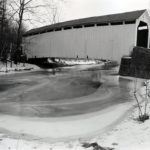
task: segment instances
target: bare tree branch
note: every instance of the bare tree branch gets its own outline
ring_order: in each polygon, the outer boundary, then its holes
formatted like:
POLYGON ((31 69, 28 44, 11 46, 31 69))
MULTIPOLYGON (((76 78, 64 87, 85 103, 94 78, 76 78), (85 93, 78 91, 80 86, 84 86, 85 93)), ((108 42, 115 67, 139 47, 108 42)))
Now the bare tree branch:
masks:
POLYGON ((59 8, 60 8, 59 4, 60 2, 64 2, 64 0, 45 0, 41 3, 37 5, 38 1, 37 3, 38 0, 9 0, 8 10, 9 10, 7 15, 8 15, 9 20, 12 20, 15 24, 17 28, 16 49, 16 51, 19 51, 21 49, 22 37, 22 31, 24 22, 28 22, 29 23, 35 27, 38 26, 34 23, 36 22, 40 23, 42 25, 46 25, 48 22, 52 24, 55 23, 57 23, 59 20, 59 8))

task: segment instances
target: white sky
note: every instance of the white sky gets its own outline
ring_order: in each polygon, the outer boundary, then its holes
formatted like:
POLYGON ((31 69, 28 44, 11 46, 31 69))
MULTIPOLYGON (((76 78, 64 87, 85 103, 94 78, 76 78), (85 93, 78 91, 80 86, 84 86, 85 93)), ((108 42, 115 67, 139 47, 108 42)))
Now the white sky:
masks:
MULTIPOLYGON (((118 13, 123 12, 135 10, 145 9, 149 9, 150 7, 150 0, 66 0, 67 2, 61 6, 59 7, 60 11, 59 15, 60 21, 64 21, 81 18, 94 16, 98 16, 108 14, 118 13)), ((34 26, 29 27, 32 28, 34 28, 34 26)), ((42 24, 38 25, 41 26, 42 26, 42 24)), ((49 23, 50 22, 46 23, 49 24, 49 23)), ((45 25, 44 23, 43 25, 45 25)))
POLYGON ((123 12, 130 11, 134 10, 143 9, 150 7, 149 0, 68 0, 68 2, 65 6, 65 12, 64 16, 62 16, 64 20, 72 19, 76 18, 80 18, 92 16, 103 15, 107 14, 123 12))

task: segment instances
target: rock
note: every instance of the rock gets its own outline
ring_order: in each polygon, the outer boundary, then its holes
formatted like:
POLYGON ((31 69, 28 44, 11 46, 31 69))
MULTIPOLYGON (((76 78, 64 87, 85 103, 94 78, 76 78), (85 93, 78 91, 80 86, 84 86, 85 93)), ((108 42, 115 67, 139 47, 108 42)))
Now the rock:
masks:
POLYGON ((93 147, 93 150, 113 150, 114 148, 105 147, 101 147, 97 142, 93 143, 83 143, 83 145, 81 145, 85 148, 93 147))
POLYGON ((118 143, 114 143, 116 142, 113 143, 111 144, 115 146, 118 145, 118 143))

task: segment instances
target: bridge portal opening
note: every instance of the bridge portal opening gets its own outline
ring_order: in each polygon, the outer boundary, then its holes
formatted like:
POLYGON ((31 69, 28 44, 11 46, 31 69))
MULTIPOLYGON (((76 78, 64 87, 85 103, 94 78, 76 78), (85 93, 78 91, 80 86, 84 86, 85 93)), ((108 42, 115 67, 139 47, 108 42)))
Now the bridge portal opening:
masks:
POLYGON ((148 46, 148 34, 149 32, 147 23, 146 23, 142 21, 141 20, 137 29, 137 46, 147 48, 148 46))

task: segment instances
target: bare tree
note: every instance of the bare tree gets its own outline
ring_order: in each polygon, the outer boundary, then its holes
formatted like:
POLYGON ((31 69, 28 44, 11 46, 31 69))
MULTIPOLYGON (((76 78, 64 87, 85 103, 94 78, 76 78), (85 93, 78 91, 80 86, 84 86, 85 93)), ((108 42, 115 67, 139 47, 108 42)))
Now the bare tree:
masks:
POLYGON ((136 100, 139 112, 139 119, 142 115, 143 116, 142 110, 139 99, 138 100, 137 93, 138 91, 137 86, 137 81, 138 83, 137 78, 135 78, 134 83, 134 92, 133 90, 135 99, 136 100))
MULTIPOLYGON (((16 56, 20 57, 18 56, 20 55, 22 50, 21 49, 22 42, 23 28, 24 22, 27 22, 31 24, 36 21, 39 22, 43 23, 47 22, 45 19, 43 12, 46 12, 42 10, 50 9, 52 13, 52 17, 51 19, 53 23, 59 22, 58 21, 58 8, 54 2, 54 0, 44 1, 45 2, 40 2, 40 0, 10 0, 8 5, 10 10, 8 14, 9 14, 9 18, 13 20, 16 24, 17 26, 17 30, 16 47, 16 56)), ((61 0, 59 1, 63 1, 65 0, 61 0)))
POLYGON ((5 23, 6 13, 5 15, 6 9, 6 2, 8 1, 4 0, 1 0, 0 3, 0 58, 2 57, 2 53, 4 50, 5 44, 5 40, 4 31, 5 23))
POLYGON ((133 90, 135 99, 136 100, 139 112, 138 120, 143 122, 148 119, 149 119, 149 116, 147 112, 148 102, 150 95, 149 97, 150 89, 148 88, 149 84, 148 80, 147 79, 144 83, 145 88, 144 91, 144 95, 142 95, 142 100, 141 102, 139 99, 137 95, 138 93, 138 91, 137 86, 138 88, 137 83, 138 83, 137 78, 135 78, 134 83, 134 92, 133 90), (144 103, 144 105, 142 108, 141 103, 142 102, 144 103))
POLYGON ((48 18, 47 19, 49 24, 54 24, 60 22, 61 18, 60 20, 60 14, 62 9, 62 5, 67 3, 67 1, 65 0, 51 0, 51 3, 49 3, 49 0, 45 0, 45 3, 48 7, 45 8, 45 10, 48 15, 47 14, 48 18))
POLYGON ((17 53, 20 49, 22 41, 22 31, 23 27, 24 13, 27 11, 28 7, 28 5, 34 0, 17 0, 19 1, 14 0, 13 1, 12 0, 10 4, 9 2, 9 6, 12 8, 12 12, 10 18, 12 18, 16 21, 17 25, 17 32, 16 47, 16 48, 17 53))

